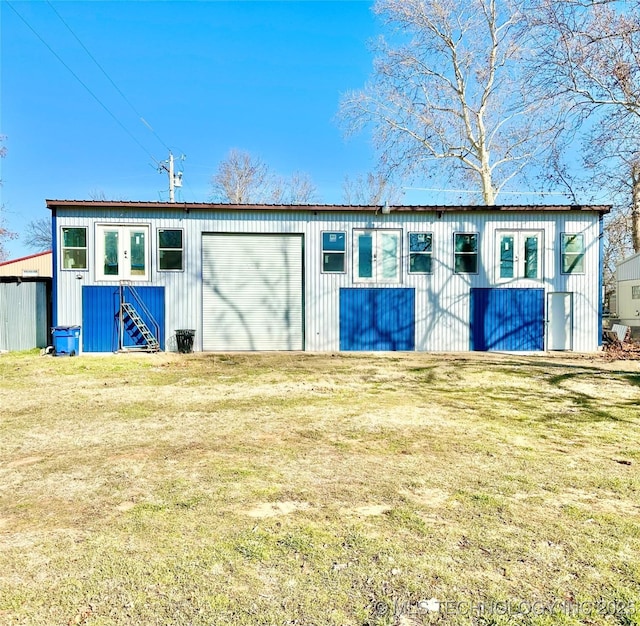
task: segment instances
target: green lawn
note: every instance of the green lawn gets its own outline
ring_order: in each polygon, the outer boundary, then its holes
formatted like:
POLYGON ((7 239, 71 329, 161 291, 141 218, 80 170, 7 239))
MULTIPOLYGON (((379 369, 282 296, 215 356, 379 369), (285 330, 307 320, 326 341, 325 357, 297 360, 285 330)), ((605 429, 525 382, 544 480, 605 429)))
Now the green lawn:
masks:
POLYGON ((0 625, 252 625, 531 624, 640 625, 640 370, 638 363, 610 364, 596 359, 468 355, 411 354, 367 355, 257 354, 229 355, 125 355, 58 359, 30 354, 0 355, 0 625))

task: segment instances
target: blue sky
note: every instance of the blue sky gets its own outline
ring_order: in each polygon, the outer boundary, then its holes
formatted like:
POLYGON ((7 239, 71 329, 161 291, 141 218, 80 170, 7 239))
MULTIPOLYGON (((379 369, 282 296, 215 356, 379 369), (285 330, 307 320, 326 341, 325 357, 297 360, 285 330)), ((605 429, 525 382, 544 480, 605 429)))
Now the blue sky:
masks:
MULTIPOLYGON (((342 202, 342 179, 363 174, 374 167, 374 154, 366 135, 346 141, 335 119, 341 93, 364 86, 373 64, 367 44, 381 29, 368 1, 122 1, 50 1, 55 10, 44 0, 9 0, 22 19, 4 2, 0 3, 1 20, 0 133, 6 136, 7 157, 2 160, 2 200, 9 229, 23 234, 28 221, 48 215, 44 199, 87 199, 92 191, 129 200, 168 200, 167 178, 158 173, 154 162, 168 158, 168 147, 177 155, 184 153, 184 185, 178 200, 208 201, 210 177, 231 148, 240 148, 260 157, 282 176, 301 170, 311 175, 323 202, 342 202), (121 96, 55 13, 56 10, 126 97, 121 96), (62 62, 44 45, 33 31, 45 40, 62 62), (139 118, 140 114, 153 129, 152 133, 139 118)), ((19 239, 8 243, 10 257, 32 253, 19 239)))

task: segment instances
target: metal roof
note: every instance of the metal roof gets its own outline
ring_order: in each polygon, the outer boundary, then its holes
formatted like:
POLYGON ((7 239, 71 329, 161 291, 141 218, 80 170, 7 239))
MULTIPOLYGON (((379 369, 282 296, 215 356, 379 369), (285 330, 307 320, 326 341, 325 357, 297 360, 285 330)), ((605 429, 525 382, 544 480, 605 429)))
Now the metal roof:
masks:
POLYGON ((46 255, 52 255, 52 250, 48 250, 21 257, 0 262, 0 266, 5 266, 18 263, 46 255))
MULTIPOLYGON (((133 201, 61 200, 46 199, 46 206, 50 209, 80 208, 100 210, 109 209, 166 210, 203 211, 244 211, 295 212, 380 212, 386 208, 381 205, 300 204, 254 204, 163 202, 133 201)), ((394 213, 439 212, 463 212, 467 211, 482 212, 504 211, 509 212, 540 212, 583 211, 609 213, 611 205, 539 205, 389 205, 389 210, 394 213)))

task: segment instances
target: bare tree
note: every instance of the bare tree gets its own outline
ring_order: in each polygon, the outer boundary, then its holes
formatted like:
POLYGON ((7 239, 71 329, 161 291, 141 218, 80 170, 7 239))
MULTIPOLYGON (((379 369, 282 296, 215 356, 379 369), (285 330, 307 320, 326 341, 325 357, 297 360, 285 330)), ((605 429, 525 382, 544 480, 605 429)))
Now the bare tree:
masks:
POLYGON ((222 202, 228 202, 238 204, 264 202, 268 200, 271 183, 269 168, 260 158, 254 157, 247 152, 232 148, 225 160, 221 162, 216 173, 211 178, 212 190, 212 199, 222 202))
POLYGON ((244 151, 232 149, 226 158, 220 164, 217 171, 211 179, 212 189, 211 198, 215 201, 238 204, 259 203, 288 204, 308 204, 318 201, 317 189, 308 174, 301 172, 296 172, 288 178, 275 174, 263 160, 244 151))
MULTIPOLYGON (((539 0, 531 30, 539 51, 532 64, 532 81, 546 97, 572 114, 574 127, 589 127, 584 139, 583 158, 585 167, 592 173, 591 183, 608 190, 621 206, 625 219, 611 219, 607 222, 618 231, 620 224, 628 224, 633 251, 640 252, 640 3, 615 0, 539 0), (626 202, 620 200, 620 192, 626 192, 626 202)), ((619 236, 613 235, 611 241, 620 241, 619 236)))
POLYGON ((346 175, 343 182, 343 199, 346 204, 353 205, 381 205, 386 202, 393 204, 397 202, 401 196, 401 190, 391 181, 387 175, 380 173, 372 173, 370 172, 365 175, 360 174, 353 179, 346 175))
POLYGON ((640 115, 640 3, 617 0, 538 0, 530 23, 537 41, 538 51, 535 61, 535 74, 546 92, 556 98, 560 96, 568 98, 584 115, 601 106, 612 107, 633 115, 640 115))
MULTIPOLYGON (((7 228, 3 213, 4 209, 4 205, 0 205, 0 261, 6 260, 8 255, 6 247, 6 241, 17 238, 17 234, 11 231, 7 228)), ((0 136, 0 158, 4 158, 7 152, 6 147, 2 145, 5 139, 5 136, 0 136)), ((0 185, 3 183, 0 179, 0 185)))
POLYGON ((115 202, 119 202, 128 201, 128 197, 118 194, 114 195, 110 197, 104 190, 100 189, 93 189, 89 191, 89 199, 94 201, 107 202, 111 201, 115 202))
POLYGON ((27 246, 38 251, 47 251, 52 249, 52 240, 51 223, 49 219, 43 217, 30 221, 27 225, 24 237, 24 241, 27 246))
POLYGON ((0 261, 5 261, 8 257, 8 252, 6 246, 7 241, 17 238, 17 234, 9 230, 6 225, 5 219, 2 213, 3 205, 0 208, 0 261))
POLYGON ((311 204, 317 202, 319 197, 317 192, 317 188, 311 179, 309 175, 303 172, 294 172, 289 179, 274 175, 271 176, 269 182, 270 188, 265 185, 265 192, 268 198, 269 202, 280 204, 311 204))
POLYGON ((286 186, 287 192, 285 197, 288 204, 309 204, 318 202, 319 198, 317 188, 307 173, 303 172, 294 172, 287 182, 286 186))
POLYGON ((621 207, 611 213, 607 220, 605 228, 605 236, 603 250, 603 281, 605 292, 605 301, 607 301, 610 295, 616 291, 615 278, 616 267, 621 260, 633 252, 633 249, 630 232, 631 213, 628 207, 621 207))
POLYGON ((528 54, 526 20, 519 0, 377 0, 374 9, 395 31, 392 45, 380 38, 371 81, 363 90, 347 94, 340 104, 340 115, 350 133, 371 127, 375 144, 387 166, 411 173, 451 180, 465 180, 480 192, 483 204, 492 205, 506 183, 519 175, 551 142, 556 126, 543 102, 518 78, 523 59, 528 54))

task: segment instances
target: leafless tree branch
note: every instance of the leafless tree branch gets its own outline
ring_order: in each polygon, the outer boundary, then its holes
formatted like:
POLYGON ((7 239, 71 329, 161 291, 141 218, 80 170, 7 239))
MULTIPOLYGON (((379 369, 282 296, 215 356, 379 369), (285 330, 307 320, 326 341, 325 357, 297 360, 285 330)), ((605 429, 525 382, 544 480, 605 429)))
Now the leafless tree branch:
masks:
POLYGON ((484 204, 494 204, 497 195, 506 182, 520 175, 523 168, 550 148, 557 122, 547 103, 539 98, 521 81, 519 72, 526 54, 528 32, 523 0, 377 0, 374 10, 392 30, 387 38, 378 39, 372 79, 362 90, 346 94, 341 102, 339 115, 348 134, 369 129, 384 163, 411 175, 470 178, 481 193, 484 204))

